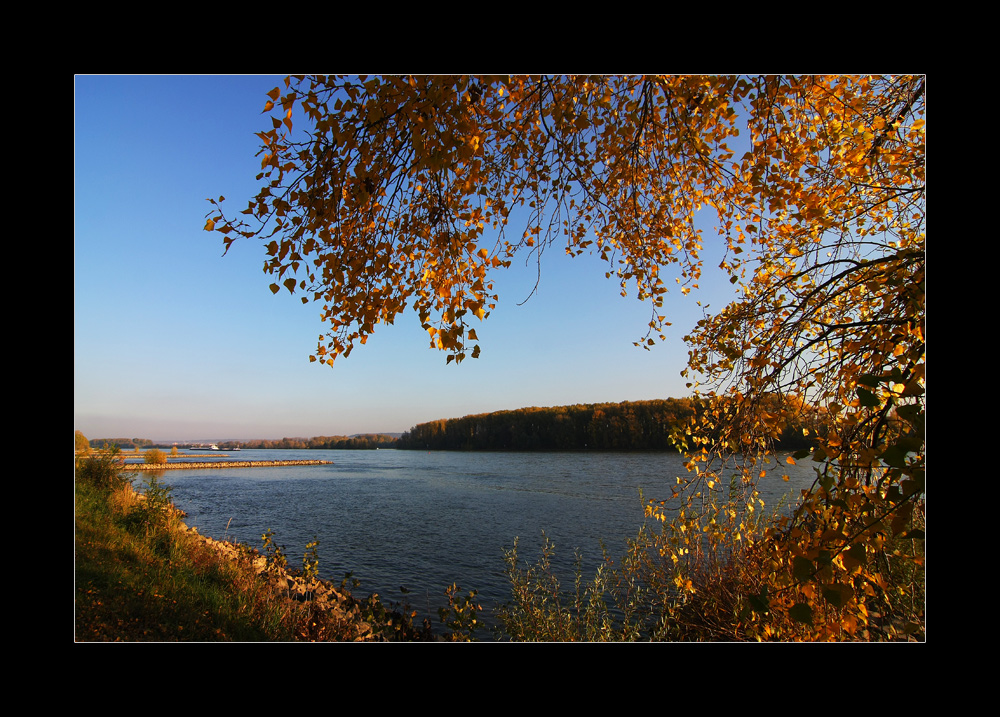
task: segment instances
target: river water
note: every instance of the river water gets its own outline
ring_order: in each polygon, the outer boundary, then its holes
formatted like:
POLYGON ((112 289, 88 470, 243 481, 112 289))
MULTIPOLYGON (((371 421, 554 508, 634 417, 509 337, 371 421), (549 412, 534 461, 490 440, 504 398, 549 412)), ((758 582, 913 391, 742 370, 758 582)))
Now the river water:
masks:
MULTIPOLYGON (((511 548, 517 536, 520 558, 534 563, 545 534, 556 546, 556 566, 565 585, 572 588, 574 554, 582 553, 585 569, 595 567, 601 556, 602 539, 612 558, 621 557, 627 539, 634 536, 644 519, 640 491, 648 498, 668 497, 673 477, 686 474, 679 454, 576 452, 554 453, 520 453, 312 450, 245 450, 228 454, 229 459, 252 460, 320 459, 333 461, 333 465, 164 471, 161 481, 172 488, 171 499, 188 516, 185 523, 216 539, 229 538, 261 549, 261 534, 270 529, 294 569, 300 567, 307 542, 318 539, 319 576, 339 583, 348 571, 362 584, 351 591, 361 598, 375 591, 387 602, 406 602, 437 626, 437 609, 447 604, 444 589, 455 582, 465 592, 475 588, 486 610, 511 599, 502 550, 511 548)), ((761 483, 761 491, 768 505, 810 484, 815 474, 808 465, 790 466, 779 462, 761 483)))

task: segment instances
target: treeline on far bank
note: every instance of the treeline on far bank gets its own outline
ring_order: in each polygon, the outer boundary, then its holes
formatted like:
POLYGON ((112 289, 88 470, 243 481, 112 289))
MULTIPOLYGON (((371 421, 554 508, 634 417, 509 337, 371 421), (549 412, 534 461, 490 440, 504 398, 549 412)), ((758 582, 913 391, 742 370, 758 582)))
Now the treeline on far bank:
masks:
MULTIPOLYGON (((155 445, 151 439, 135 438, 101 438, 97 439, 91 439, 88 441, 84 439, 91 448, 101 449, 105 446, 116 446, 121 449, 128 450, 134 450, 157 447, 162 447, 155 445)), ((81 447, 78 440, 77 449, 81 447)), ((82 435, 78 430, 78 434, 82 435)))
MULTIPOLYGON (((247 449, 333 449, 366 450, 391 448, 409 450, 545 451, 550 450, 643 450, 666 451, 677 450, 677 439, 682 438, 691 418, 705 407, 688 398, 668 398, 633 402, 582 404, 551 407, 530 407, 437 420, 419 424, 400 436, 388 434, 364 434, 352 436, 328 436, 222 441, 216 444, 220 450, 247 449)), ((781 450, 796 450, 812 446, 813 439, 803 436, 804 427, 812 437, 823 430, 820 413, 803 409, 798 422, 784 426, 774 448, 781 450)), ((171 448, 157 445, 143 439, 131 439, 132 445, 171 448)), ((99 445, 105 441, 121 445, 126 439, 98 439, 89 443, 99 445)), ((187 444, 176 444, 181 449, 187 444)))
MULTIPOLYGON (((399 438, 395 447, 401 449, 447 450, 511 450, 518 451, 551 450, 677 450, 675 440, 678 431, 683 432, 689 419, 695 414, 696 406, 693 400, 669 398, 634 402, 588 404, 542 408, 532 407, 433 421, 417 425, 399 438)), ((805 447, 800 428, 789 426, 779 441, 778 448, 790 450, 805 447)))
POLYGON ((217 444, 220 450, 230 450, 236 447, 248 449, 335 449, 360 450, 395 447, 397 436, 386 434, 364 434, 352 436, 318 436, 310 438, 257 439, 241 441, 228 441, 217 444))
MULTIPOLYGON (((394 447, 398 436, 385 434, 364 434, 352 436, 318 436, 310 438, 294 437, 286 437, 279 439, 259 439, 223 441, 215 443, 221 452, 238 448, 243 449, 338 449, 359 450, 394 447)), ((127 450, 146 448, 172 449, 174 448, 207 450, 204 443, 193 444, 183 443, 156 443, 148 439, 99 438, 90 440, 84 439, 92 448, 101 448, 105 446, 116 446, 120 449, 127 450)))

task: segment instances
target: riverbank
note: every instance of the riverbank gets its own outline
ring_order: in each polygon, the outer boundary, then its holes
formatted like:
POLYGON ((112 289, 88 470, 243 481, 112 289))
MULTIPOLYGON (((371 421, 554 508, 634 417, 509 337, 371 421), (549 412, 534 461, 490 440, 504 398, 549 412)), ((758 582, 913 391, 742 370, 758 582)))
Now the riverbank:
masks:
POLYGON ((181 523, 189 538, 214 551, 222 560, 250 569, 259 581, 264 582, 279 600, 285 604, 289 613, 299 615, 293 634, 294 640, 305 641, 369 642, 390 640, 419 641, 432 639, 429 630, 419 631, 413 628, 406 616, 386 609, 375 595, 365 600, 355 599, 347 589, 335 587, 331 582, 317 578, 307 578, 288 570, 245 545, 216 540, 199 534, 196 528, 189 528, 181 523))
POLYGON ((345 589, 290 569, 280 552, 264 555, 247 545, 215 540, 183 524, 183 515, 165 500, 164 494, 154 492, 152 502, 121 479, 109 490, 77 479, 76 486, 75 611, 74 637, 77 642, 208 641, 270 642, 275 641, 420 641, 433 639, 428 628, 414 628, 411 615, 384 606, 377 595, 358 600, 345 589))

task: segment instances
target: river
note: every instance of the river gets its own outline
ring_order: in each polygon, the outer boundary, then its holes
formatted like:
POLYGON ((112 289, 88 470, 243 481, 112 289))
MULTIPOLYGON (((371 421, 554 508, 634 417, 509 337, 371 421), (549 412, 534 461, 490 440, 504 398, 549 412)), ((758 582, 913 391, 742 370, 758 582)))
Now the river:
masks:
MULTIPOLYGON (((534 563, 545 534, 556 546, 556 566, 565 585, 572 587, 574 553, 580 551, 589 570, 601 559, 601 540, 616 559, 644 521, 639 490, 648 498, 668 497, 667 485, 685 472, 679 454, 582 452, 526 453, 312 450, 244 450, 227 455, 234 460, 333 460, 332 465, 164 471, 161 481, 172 488, 171 500, 188 515, 185 523, 216 539, 229 538, 261 549, 261 534, 270 529, 294 569, 300 567, 307 542, 317 539, 320 577, 339 583, 349 571, 361 584, 351 591, 361 598, 375 591, 387 602, 406 602, 437 626, 437 609, 446 604, 444 589, 455 582, 465 592, 475 588, 486 610, 510 599, 503 554, 518 537, 520 558, 534 563)), ((781 463, 760 484, 767 504, 810 484, 814 475, 808 465, 791 466, 781 463)))

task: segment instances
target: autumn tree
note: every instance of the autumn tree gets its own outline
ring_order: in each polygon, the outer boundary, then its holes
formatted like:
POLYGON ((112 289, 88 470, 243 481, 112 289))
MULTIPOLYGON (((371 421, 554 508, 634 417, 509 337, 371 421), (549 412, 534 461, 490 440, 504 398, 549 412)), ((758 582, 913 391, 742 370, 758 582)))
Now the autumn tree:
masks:
POLYGON ((88 440, 81 431, 75 429, 75 451, 78 453, 85 453, 90 451, 90 445, 88 440))
POLYGON ((663 300, 672 281, 686 294, 702 281, 702 250, 708 240, 719 247, 734 294, 731 304, 700 321, 688 336, 690 381, 701 407, 685 436, 690 472, 648 510, 669 524, 658 544, 686 609, 712 581, 697 582, 714 555, 737 560, 729 628, 733 636, 807 639, 896 637, 920 622, 919 607, 901 619, 900 593, 916 605, 922 592, 918 520, 924 490, 924 78, 920 76, 808 76, 290 77, 268 93, 269 127, 261 131, 261 189, 238 218, 228 215, 216 199, 205 228, 221 232, 226 249, 240 237, 264 240, 272 291, 288 290, 321 304, 326 329, 312 358, 331 364, 409 307, 448 362, 480 355, 476 327, 496 304, 491 277, 519 255, 537 259, 553 247, 573 256, 590 251, 607 261, 607 276, 650 305, 650 320, 635 343, 651 347, 669 323, 663 300), (761 528, 746 520, 755 508, 756 461, 769 454, 777 435, 806 411, 824 416, 813 459, 818 479, 796 513, 761 528), (728 470, 742 487, 737 504, 712 497, 728 470), (701 229, 705 215, 714 215, 716 231, 707 237, 701 229), (903 571, 912 577, 908 585, 890 583, 903 571))
MULTIPOLYGON (((716 315, 704 318, 687 339, 691 347, 688 372, 706 375, 716 407, 693 432, 692 453, 709 428, 718 432, 713 445, 702 445, 691 461, 707 482, 721 477, 717 468, 728 455, 766 452, 785 424, 821 410, 817 449, 797 454, 817 464, 817 483, 793 516, 780 519, 752 548, 763 566, 758 595, 741 606, 763 622, 764 635, 826 639, 857 635, 890 639, 921 630, 923 589, 920 512, 924 490, 924 284, 924 77, 809 77, 755 79, 748 106, 751 148, 734 171, 734 180, 725 190, 719 219, 731 254, 723 263, 740 289, 740 296, 716 315), (773 615, 792 618, 782 629, 773 615)), ((742 468, 744 484, 753 485, 753 468, 742 468)))

